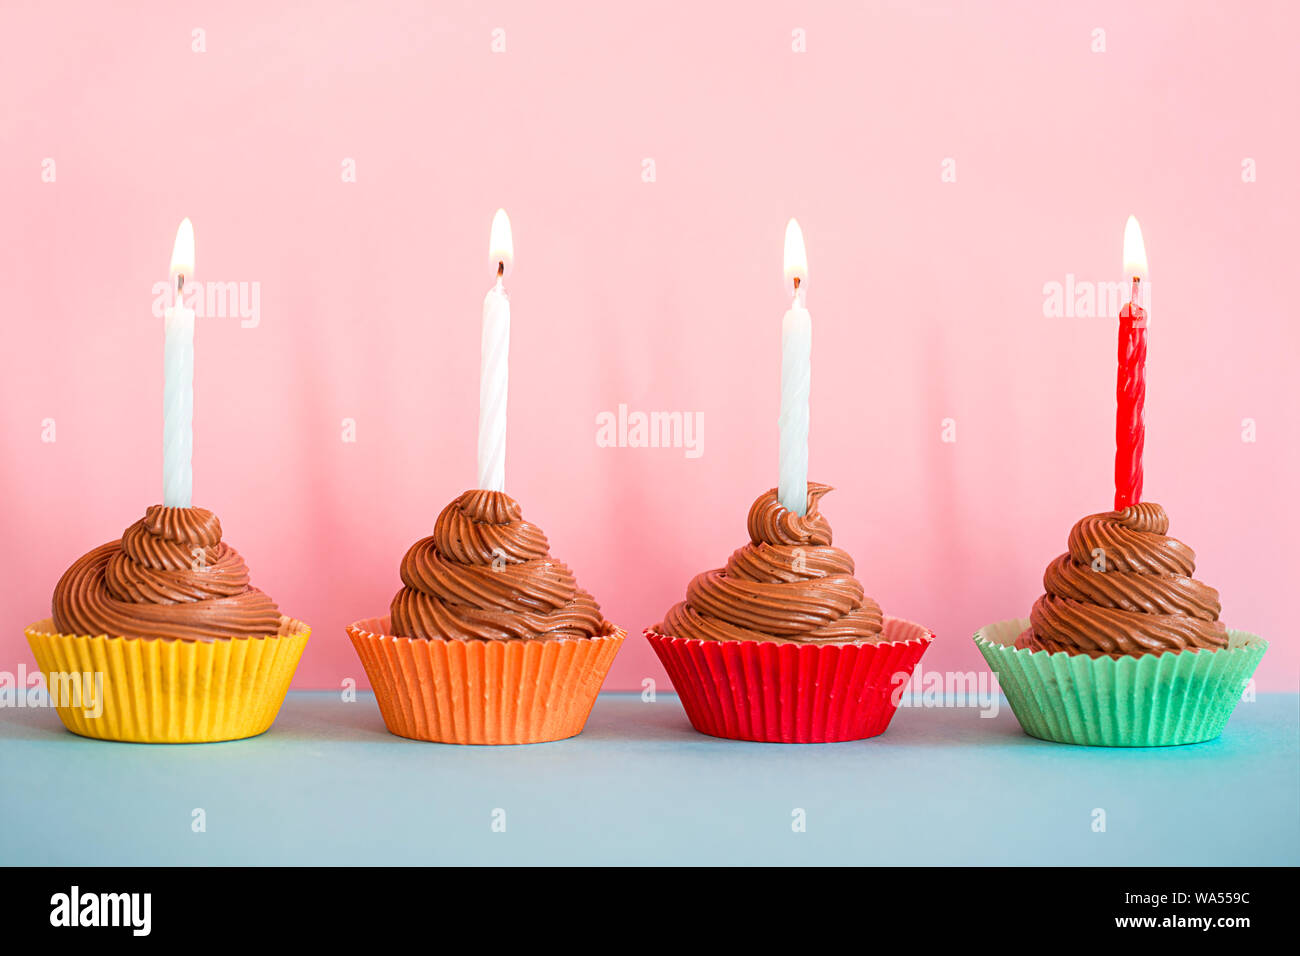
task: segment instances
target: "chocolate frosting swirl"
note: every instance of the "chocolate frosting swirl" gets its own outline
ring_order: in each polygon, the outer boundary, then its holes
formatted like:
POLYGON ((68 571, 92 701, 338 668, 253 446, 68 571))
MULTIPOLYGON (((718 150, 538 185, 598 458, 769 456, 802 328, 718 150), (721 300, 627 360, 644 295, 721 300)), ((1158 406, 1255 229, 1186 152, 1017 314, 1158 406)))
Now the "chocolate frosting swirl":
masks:
POLYGON ((1044 575, 1045 592, 1031 610, 1031 626, 1016 642, 1016 647, 1093 656, 1119 657, 1227 647, 1227 628, 1218 620, 1221 608, 1217 591, 1193 578, 1196 554, 1185 543, 1166 536, 1170 522, 1159 504, 1140 503, 1118 511, 1087 516, 1074 525, 1068 539, 1068 552, 1049 564, 1044 575))
POLYGON ((240 554, 221 540, 221 524, 213 513, 203 508, 174 508, 155 505, 148 508, 144 517, 126 529, 120 540, 106 543, 79 558, 58 581, 51 603, 55 628, 63 634, 193 640, 267 636, 280 632, 280 610, 265 593, 249 585, 249 572, 240 554))
POLYGON ((674 606, 654 629, 663 635, 689 639, 771 641, 783 643, 871 643, 880 641, 884 618, 878 603, 865 596, 863 586, 854 576, 854 562, 847 552, 833 546, 830 524, 818 509, 821 497, 831 490, 830 486, 809 482, 807 514, 802 517, 779 504, 776 488, 763 493, 752 505, 748 518, 750 543, 734 552, 724 567, 697 575, 689 584, 685 601, 674 606))
POLYGON ((503 492, 472 489, 459 496, 438 515, 432 535, 416 542, 405 554, 399 571, 404 585, 391 603, 391 630, 397 636, 467 640, 543 640, 613 634, 591 594, 580 588, 568 566, 550 557, 547 538, 540 529, 522 519, 519 504, 503 492))

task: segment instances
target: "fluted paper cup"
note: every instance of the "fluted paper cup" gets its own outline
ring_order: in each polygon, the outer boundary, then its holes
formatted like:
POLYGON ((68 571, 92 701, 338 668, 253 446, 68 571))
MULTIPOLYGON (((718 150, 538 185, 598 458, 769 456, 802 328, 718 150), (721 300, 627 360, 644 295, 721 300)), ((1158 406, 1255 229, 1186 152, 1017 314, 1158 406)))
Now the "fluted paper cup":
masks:
POLYGON ((282 616, 279 633, 258 638, 230 638, 202 641, 134 637, 78 636, 57 633, 50 617, 26 627, 25 633, 64 726, 77 735, 104 740, 149 743, 193 743, 240 739, 259 735, 271 726, 286 695, 311 630, 304 622, 282 616))
POLYGON ((935 636, 928 629, 909 621, 885 617, 882 643, 805 645, 763 641, 711 641, 670 637, 648 629, 644 633, 665 667, 693 727, 701 733, 726 739, 782 743, 818 743, 864 739, 884 733, 894 715, 903 688, 935 636))
POLYGON ((976 643, 998 681, 1025 733, 1047 741, 1094 746, 1147 747, 1200 743, 1220 736, 1246 686, 1269 644, 1254 634, 1229 629, 1228 648, 1114 658, 1016 649, 1015 640, 1031 623, 1026 619, 1012 619, 985 627, 973 635, 976 643))
POLYGON ((541 743, 571 737, 581 733, 610 667, 626 635, 622 628, 607 636, 545 640, 470 641, 400 637, 389 634, 390 618, 386 616, 358 621, 346 629, 367 673, 386 727, 393 735, 442 743, 491 745, 541 743))

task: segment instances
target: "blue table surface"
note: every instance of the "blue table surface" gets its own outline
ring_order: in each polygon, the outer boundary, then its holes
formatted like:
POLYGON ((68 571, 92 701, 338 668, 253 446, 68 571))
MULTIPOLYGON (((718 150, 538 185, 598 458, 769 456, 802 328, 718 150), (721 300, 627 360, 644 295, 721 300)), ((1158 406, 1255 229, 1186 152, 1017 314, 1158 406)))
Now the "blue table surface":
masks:
POLYGON ((1043 743, 1024 735, 1004 702, 994 718, 957 707, 903 707, 885 736, 862 742, 796 746, 721 741, 693 732, 675 696, 602 695, 582 736, 567 741, 523 747, 459 747, 410 741, 387 734, 370 694, 345 703, 336 692, 294 692, 270 732, 247 741, 183 746, 134 745, 85 740, 65 732, 52 709, 0 709, 0 864, 321 864, 808 864, 899 865, 936 864, 1243 865, 1300 863, 1300 695, 1265 694, 1240 705, 1220 740, 1193 746, 1148 750, 1085 748, 1043 743), (194 810, 201 808, 206 829, 194 830, 194 810), (800 809, 807 828, 796 831, 800 809))

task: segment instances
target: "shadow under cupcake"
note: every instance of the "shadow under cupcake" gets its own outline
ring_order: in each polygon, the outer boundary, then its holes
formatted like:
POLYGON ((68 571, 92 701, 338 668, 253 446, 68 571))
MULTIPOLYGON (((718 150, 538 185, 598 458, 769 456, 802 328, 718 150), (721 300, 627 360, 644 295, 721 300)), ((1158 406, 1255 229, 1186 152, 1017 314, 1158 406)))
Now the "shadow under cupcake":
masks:
POLYGON ((686 600, 671 608, 662 622, 644 632, 668 673, 692 725, 701 733, 728 739, 784 743, 816 743, 865 739, 883 733, 892 719, 906 683, 935 636, 928 629, 908 621, 886 617, 854 576, 854 562, 848 553, 832 545, 831 527, 818 507, 829 486, 809 482, 807 515, 801 516, 779 504, 776 488, 758 496, 747 517, 750 542, 734 552, 724 568, 701 573, 689 583, 686 600))
POLYGON ((1195 554, 1186 544, 1167 536, 1169 518, 1158 504, 1144 502, 1116 511, 1084 517, 1069 532, 1068 551, 1050 564, 1044 575, 1045 594, 1034 604, 1029 620, 1015 619, 984 627, 974 638, 1026 734, 1053 742, 1103 746, 1168 746, 1203 742, 1219 737, 1269 644, 1254 634, 1227 629, 1218 619, 1221 611, 1218 592, 1194 578, 1195 554))

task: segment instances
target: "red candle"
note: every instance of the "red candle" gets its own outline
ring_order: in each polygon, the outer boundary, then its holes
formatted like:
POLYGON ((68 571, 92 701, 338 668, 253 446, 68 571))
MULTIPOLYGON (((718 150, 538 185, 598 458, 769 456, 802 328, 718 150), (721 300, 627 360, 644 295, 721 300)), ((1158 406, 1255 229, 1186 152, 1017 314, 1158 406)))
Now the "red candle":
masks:
POLYGON ((1115 479, 1115 509, 1120 510, 1141 501, 1143 481, 1143 456, 1145 437, 1144 405, 1146 388, 1145 379, 1145 365, 1147 352, 1147 313, 1139 304, 1141 282, 1146 273, 1146 257, 1140 229, 1136 219, 1130 215, 1125 231, 1124 248, 1125 273, 1133 278, 1131 300, 1120 310, 1118 350, 1115 479))

